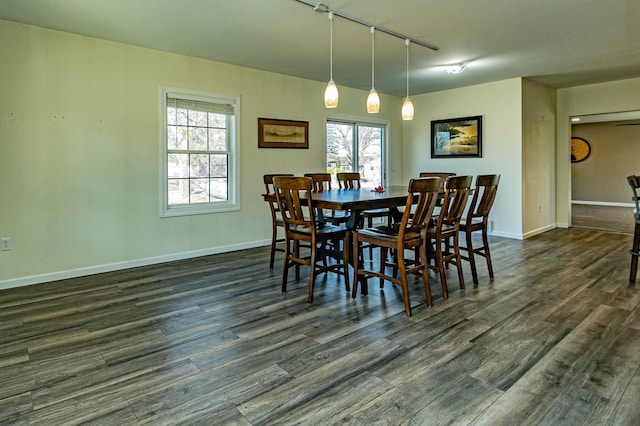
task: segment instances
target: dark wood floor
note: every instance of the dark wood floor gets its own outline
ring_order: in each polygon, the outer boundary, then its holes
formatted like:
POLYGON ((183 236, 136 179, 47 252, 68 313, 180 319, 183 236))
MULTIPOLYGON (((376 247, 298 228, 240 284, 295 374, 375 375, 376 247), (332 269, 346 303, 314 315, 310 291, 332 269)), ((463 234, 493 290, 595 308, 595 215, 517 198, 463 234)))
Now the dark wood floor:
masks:
POLYGON ((482 266, 479 286, 473 287, 467 267, 467 289, 460 292, 454 268, 449 271, 450 299, 441 299, 438 280, 433 274, 434 307, 426 307, 420 283, 412 283, 413 318, 405 317, 399 292, 388 283, 382 292, 373 281, 369 296, 351 299, 333 276, 319 279, 313 305, 306 304, 306 282, 290 283, 288 294, 280 293, 280 263, 272 273, 268 268, 268 249, 262 248, 8 290, 0 292, 0 424, 242 424, 371 424, 638 425, 640 421, 640 284, 628 285, 630 235, 558 229, 524 241, 491 238, 497 279, 490 283, 482 266))

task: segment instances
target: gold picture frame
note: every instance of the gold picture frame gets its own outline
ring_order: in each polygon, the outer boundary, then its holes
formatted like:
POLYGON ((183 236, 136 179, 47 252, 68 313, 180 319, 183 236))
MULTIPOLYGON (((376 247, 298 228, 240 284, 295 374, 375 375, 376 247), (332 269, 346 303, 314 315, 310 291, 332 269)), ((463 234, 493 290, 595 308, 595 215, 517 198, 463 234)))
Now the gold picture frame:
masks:
POLYGON ((263 118, 258 118, 258 148, 281 148, 304 149, 308 149, 308 122, 304 121, 297 121, 263 118))

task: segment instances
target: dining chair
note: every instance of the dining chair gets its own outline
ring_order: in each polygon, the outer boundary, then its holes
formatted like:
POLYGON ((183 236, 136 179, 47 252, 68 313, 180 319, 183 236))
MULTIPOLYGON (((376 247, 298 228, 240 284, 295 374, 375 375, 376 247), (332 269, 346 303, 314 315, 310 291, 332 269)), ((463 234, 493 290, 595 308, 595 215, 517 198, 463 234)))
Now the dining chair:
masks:
MULTIPOLYGON (((358 227, 365 226, 364 222, 366 221, 366 227, 372 227, 375 218, 386 218, 387 227, 391 225, 392 220, 391 211, 387 208, 376 209, 364 210, 359 213, 362 220, 358 227)), ((341 172, 336 174, 340 189, 361 189, 361 175, 357 172, 341 172)), ((372 252, 370 248, 369 253, 369 258, 372 259, 372 252)))
MULTIPOLYGON (((284 228, 284 224, 280 216, 277 201, 268 201, 271 214, 272 231, 270 259, 269 267, 273 270, 275 255, 276 251, 283 252, 286 250, 277 246, 280 243, 284 242, 284 238, 278 238, 278 228, 284 228)), ((292 174, 286 174, 283 173, 279 174, 266 174, 263 176, 263 180, 265 187, 265 195, 275 195, 273 179, 276 176, 295 176, 292 174)))
POLYGON ((326 249, 326 243, 331 240, 341 240, 344 248, 349 247, 349 239, 350 233, 346 227, 327 224, 321 227, 317 223, 315 210, 312 199, 313 182, 311 178, 303 177, 275 176, 274 185, 279 208, 285 229, 285 253, 282 283, 282 291, 286 293, 288 278, 288 272, 291 266, 296 265, 296 280, 300 280, 298 270, 300 265, 310 265, 310 272, 308 294, 308 302, 312 304, 314 283, 316 275, 323 272, 334 272, 344 276, 345 286, 347 293, 349 289, 349 257, 348 250, 342 250, 342 262, 334 263, 328 265, 319 263, 324 257, 322 251, 326 249), (309 243, 310 253, 309 257, 300 255, 300 242, 309 243))
POLYGON ((472 176, 450 176, 447 182, 440 212, 427 229, 426 233, 428 250, 427 254, 430 260, 434 260, 434 264, 429 263, 429 267, 439 273, 443 298, 448 298, 448 292, 446 278, 445 265, 452 264, 456 266, 459 280, 460 288, 464 290, 464 280, 459 245, 459 235, 460 223, 470 192, 472 176))
POLYGON ((466 246, 460 246, 461 254, 461 258, 469 262, 471 267, 473 282, 476 286, 478 283, 478 278, 475 257, 477 255, 484 257, 486 260, 489 276, 492 281, 494 277, 488 239, 488 220, 490 212, 494 203, 500 178, 499 174, 492 175, 478 175, 476 178, 475 187, 472 198, 466 217, 461 220, 460 227, 460 232, 465 234, 466 246), (482 238, 482 246, 474 247, 472 241, 472 233, 480 230, 482 238))
POLYGON ((456 176, 456 173, 452 172, 420 172, 420 175, 419 173, 420 178, 429 177, 439 177, 442 179, 441 186, 441 193, 444 192, 444 191, 446 184, 447 179, 452 176, 456 176))
POLYGON ((432 306, 432 301, 428 273, 428 263, 426 251, 426 231, 438 198, 441 179, 436 177, 421 179, 411 179, 408 186, 408 197, 401 221, 391 226, 381 226, 352 230, 353 252, 360 256, 363 243, 381 249, 379 271, 374 271, 359 265, 354 265, 352 297, 356 297, 359 277, 379 277, 381 289, 385 280, 401 287, 403 295, 405 314, 411 317, 411 309, 407 276, 411 274, 419 275, 423 281, 427 305, 432 306), (414 249, 418 248, 419 257, 411 261, 405 260, 404 253, 406 249, 414 249), (395 251, 394 262, 389 263, 387 256, 389 250, 395 251), (394 271, 391 275, 386 273, 386 267, 392 267, 394 271), (399 270, 398 279, 395 274, 395 269, 399 270))
MULTIPOLYGON (((314 192, 323 192, 332 190, 331 184, 332 178, 330 173, 305 173, 304 176, 312 179, 314 192)), ((339 210, 332 210, 324 211, 320 210, 320 212, 323 216, 323 220, 326 220, 333 224, 339 224, 347 222, 349 218, 348 212, 339 210)))
POLYGON ((635 284, 638 264, 638 258, 640 255, 640 202, 638 194, 638 188, 640 188, 640 176, 632 175, 627 177, 628 182, 632 189, 633 195, 632 199, 635 204, 634 216, 635 218, 635 225, 633 245, 630 251, 631 256, 630 276, 629 281, 635 284))

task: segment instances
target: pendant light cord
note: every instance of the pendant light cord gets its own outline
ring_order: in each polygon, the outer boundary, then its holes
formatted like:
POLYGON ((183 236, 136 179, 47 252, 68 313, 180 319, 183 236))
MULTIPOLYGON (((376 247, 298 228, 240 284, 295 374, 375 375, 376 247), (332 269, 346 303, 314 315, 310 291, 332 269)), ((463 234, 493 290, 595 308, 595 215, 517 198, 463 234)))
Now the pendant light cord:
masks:
POLYGON ((406 38, 405 42, 406 48, 406 94, 407 100, 409 97, 409 50, 410 40, 406 38))
POLYGON ((332 74, 332 70, 333 44, 333 12, 329 11, 328 14, 328 18, 330 22, 330 79, 331 83, 333 81, 332 74))
POLYGON ((371 26, 371 36, 372 42, 371 40, 372 46, 372 57, 371 61, 372 79, 371 77, 372 85, 372 89, 374 89, 374 57, 375 47, 374 43, 375 35, 375 27, 371 26))

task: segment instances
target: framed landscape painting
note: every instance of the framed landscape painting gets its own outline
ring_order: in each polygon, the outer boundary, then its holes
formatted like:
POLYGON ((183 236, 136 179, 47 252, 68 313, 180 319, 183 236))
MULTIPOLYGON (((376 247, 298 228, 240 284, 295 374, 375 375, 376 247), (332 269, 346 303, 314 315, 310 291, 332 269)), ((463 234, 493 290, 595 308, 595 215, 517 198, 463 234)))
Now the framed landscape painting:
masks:
POLYGON ((431 121, 431 158, 479 157, 482 157, 482 116, 472 116, 457 118, 431 121))
POLYGON ((262 118, 258 118, 258 148, 297 148, 308 149, 308 122, 304 121, 297 121, 273 119, 262 118))

